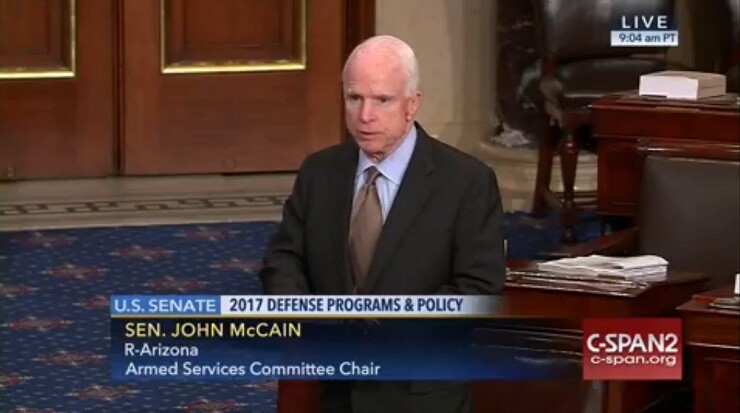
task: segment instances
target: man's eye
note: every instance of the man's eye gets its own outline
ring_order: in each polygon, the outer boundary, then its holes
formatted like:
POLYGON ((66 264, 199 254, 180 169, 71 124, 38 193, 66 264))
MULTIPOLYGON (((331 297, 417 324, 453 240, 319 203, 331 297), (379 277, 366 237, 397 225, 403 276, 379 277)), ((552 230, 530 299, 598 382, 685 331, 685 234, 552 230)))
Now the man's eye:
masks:
POLYGON ((348 100, 352 101, 356 101, 360 99, 361 98, 357 95, 348 95, 348 100))
POLYGON ((391 99, 388 97, 381 97, 377 100, 381 103, 386 103, 390 102, 391 99))

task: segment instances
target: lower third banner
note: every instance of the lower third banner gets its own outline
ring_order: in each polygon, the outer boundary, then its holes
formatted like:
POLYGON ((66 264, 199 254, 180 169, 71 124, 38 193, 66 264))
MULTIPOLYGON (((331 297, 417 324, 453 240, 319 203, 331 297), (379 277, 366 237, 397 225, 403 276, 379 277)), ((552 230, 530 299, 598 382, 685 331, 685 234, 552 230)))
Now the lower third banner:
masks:
POLYGON ((550 351, 520 346, 501 333, 496 321, 455 319, 305 320, 214 318, 112 318, 111 323, 112 380, 224 381, 249 381, 282 379, 295 380, 520 380, 577 379, 581 378, 580 363, 569 363, 553 357, 550 351))

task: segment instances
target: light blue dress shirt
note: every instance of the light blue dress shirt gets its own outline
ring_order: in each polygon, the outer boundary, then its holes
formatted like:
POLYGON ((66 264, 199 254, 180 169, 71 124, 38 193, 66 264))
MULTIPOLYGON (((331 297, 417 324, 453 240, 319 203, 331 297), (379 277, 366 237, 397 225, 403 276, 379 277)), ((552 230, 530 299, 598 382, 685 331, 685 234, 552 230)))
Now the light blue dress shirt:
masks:
POLYGON ((407 168, 414 149, 417 138, 417 131, 415 126, 412 126, 400 145, 389 155, 378 164, 374 164, 370 157, 360 150, 359 153, 358 165, 355 180, 355 189, 354 191, 355 199, 361 187, 364 185, 366 176, 364 172, 369 167, 374 166, 379 170, 380 174, 376 179, 376 184, 381 204, 383 218, 383 222, 385 222, 407 168))

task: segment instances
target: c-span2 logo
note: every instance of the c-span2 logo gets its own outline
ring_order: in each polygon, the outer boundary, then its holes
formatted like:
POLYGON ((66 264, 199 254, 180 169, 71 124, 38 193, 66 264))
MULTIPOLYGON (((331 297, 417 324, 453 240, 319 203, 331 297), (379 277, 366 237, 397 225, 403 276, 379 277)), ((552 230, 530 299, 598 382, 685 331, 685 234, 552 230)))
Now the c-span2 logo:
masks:
POLYGON ((679 36, 675 17, 669 8, 657 8, 644 4, 626 2, 626 3, 613 6, 611 17, 611 46, 616 47, 671 47, 678 46, 679 36))
POLYGON ((626 319, 583 319, 583 380, 682 380, 682 324, 679 318, 628 318, 626 319))

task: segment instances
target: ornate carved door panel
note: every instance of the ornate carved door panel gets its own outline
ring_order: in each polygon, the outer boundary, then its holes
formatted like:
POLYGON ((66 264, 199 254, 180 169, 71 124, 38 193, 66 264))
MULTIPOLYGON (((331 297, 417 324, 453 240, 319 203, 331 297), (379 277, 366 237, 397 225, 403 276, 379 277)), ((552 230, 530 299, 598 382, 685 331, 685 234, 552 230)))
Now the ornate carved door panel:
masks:
POLYGON ((103 0, 0 0, 0 179, 25 179, 104 176, 113 174, 115 140, 114 13, 112 1, 103 0))
POLYGON ((295 170, 307 152, 341 141, 343 132, 340 82, 344 42, 344 8, 342 0, 127 0, 121 2, 123 63, 122 80, 122 158, 124 174, 164 174, 295 170))
POLYGON ((116 175, 240 172, 295 170, 306 153, 339 141, 343 135, 340 81, 342 60, 352 46, 372 33, 374 2, 369 0, 0 0, 0 180, 97 177, 116 175))

